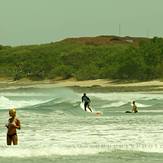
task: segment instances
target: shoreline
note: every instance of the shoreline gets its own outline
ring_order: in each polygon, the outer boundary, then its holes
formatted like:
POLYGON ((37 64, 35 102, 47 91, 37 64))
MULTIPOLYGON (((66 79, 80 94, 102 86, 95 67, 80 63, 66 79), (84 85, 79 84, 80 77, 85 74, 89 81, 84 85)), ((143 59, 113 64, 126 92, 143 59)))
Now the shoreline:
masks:
POLYGON ((115 151, 107 152, 101 152, 97 154, 82 155, 57 155, 45 156, 41 156, 17 157, 0 157, 0 159, 2 162, 9 163, 13 162, 22 163, 20 162, 29 163, 45 163, 43 162, 50 163, 54 162, 57 163, 73 163, 71 162, 86 163, 84 162, 92 163, 90 162, 98 163, 102 161, 104 163, 112 162, 113 163, 120 163, 118 162, 125 163, 129 163, 142 162, 144 163, 144 159, 145 161, 145 163, 153 163, 153 162, 162 163, 163 158, 162 153, 152 152, 133 151, 113 150, 115 151))
POLYGON ((115 81, 111 80, 103 79, 92 80, 78 81, 74 79, 62 80, 47 80, 37 81, 33 81, 26 79, 22 79, 17 81, 13 81, 10 79, 0 79, 0 86, 3 90, 3 88, 7 88, 9 89, 13 87, 25 87, 23 88, 30 87, 42 87, 46 88, 51 87, 68 87, 80 90, 80 88, 88 89, 89 90, 91 89, 96 90, 113 91, 163 91, 163 81, 156 80, 143 82, 134 82, 126 81, 128 82, 122 81, 115 81))

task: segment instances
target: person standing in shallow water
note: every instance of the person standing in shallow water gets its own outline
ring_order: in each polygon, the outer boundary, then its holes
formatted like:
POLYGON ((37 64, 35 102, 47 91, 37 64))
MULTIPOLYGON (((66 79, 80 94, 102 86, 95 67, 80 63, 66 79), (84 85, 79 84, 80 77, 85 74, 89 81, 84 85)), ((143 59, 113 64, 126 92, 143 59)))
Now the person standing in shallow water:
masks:
POLYGON ((137 105, 136 107, 135 101, 133 101, 132 112, 137 113, 138 112, 137 105))
POLYGON ((16 109, 14 108, 9 110, 9 115, 10 117, 8 121, 8 124, 6 124, 7 130, 8 128, 7 133, 7 145, 11 145, 13 142, 13 145, 17 145, 18 144, 18 140, 17 131, 15 130, 20 129, 21 129, 20 121, 19 120, 16 116, 16 109))

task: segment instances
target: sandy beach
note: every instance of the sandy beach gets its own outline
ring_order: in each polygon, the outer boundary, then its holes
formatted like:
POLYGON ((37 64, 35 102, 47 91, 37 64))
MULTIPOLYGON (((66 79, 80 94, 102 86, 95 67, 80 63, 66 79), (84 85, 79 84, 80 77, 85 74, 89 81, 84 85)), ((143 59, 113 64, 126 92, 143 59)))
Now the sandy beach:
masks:
POLYGON ((32 81, 27 79, 23 79, 16 81, 14 81, 10 79, 1 79, 0 77, 0 86, 1 88, 8 87, 8 88, 13 87, 20 87, 18 86, 27 87, 36 86, 41 87, 39 86, 48 87, 78 87, 93 88, 97 88, 106 89, 104 88, 110 89, 114 89, 114 90, 118 89, 133 90, 131 89, 146 90, 153 90, 162 91, 163 89, 163 81, 156 80, 150 81, 141 82, 125 81, 115 81, 111 80, 103 79, 92 80, 78 81, 74 79, 62 80, 48 80, 36 81, 32 81))
POLYGON ((143 86, 141 87, 146 86, 159 86, 161 89, 163 86, 163 82, 159 81, 154 81, 140 82, 128 83, 130 82, 125 83, 121 82, 117 82, 109 80, 102 79, 99 79, 95 80, 88 80, 84 81, 68 80, 63 80, 55 82, 56 85, 59 86, 73 86, 90 87, 96 86, 105 87, 130 87, 143 86))

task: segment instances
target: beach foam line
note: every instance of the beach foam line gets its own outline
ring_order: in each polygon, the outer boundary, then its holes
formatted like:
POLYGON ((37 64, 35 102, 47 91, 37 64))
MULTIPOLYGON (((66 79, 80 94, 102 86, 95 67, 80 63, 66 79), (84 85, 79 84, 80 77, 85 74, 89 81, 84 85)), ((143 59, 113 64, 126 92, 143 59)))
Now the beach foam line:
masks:
POLYGON ((28 148, 21 146, 1 146, 0 157, 8 157, 6 158, 15 157, 22 158, 29 157, 48 156, 57 155, 64 156, 68 156, 87 155, 93 155, 104 152, 111 152, 119 150, 125 151, 129 151, 133 152, 135 151, 151 153, 163 153, 163 147, 160 145, 154 145, 150 144, 146 145, 140 144, 117 144, 103 145, 95 145, 94 147, 78 146, 76 145, 68 147, 51 147, 53 146, 47 147, 38 147, 40 148, 34 147, 28 148))

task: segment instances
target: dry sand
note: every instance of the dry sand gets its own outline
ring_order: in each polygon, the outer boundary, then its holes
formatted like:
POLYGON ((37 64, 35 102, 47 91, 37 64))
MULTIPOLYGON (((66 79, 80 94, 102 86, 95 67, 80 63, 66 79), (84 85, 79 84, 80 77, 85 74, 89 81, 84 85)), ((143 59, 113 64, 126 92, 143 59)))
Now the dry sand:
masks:
POLYGON ((128 83, 130 82, 125 83, 115 82, 110 80, 99 79, 95 80, 91 80, 81 81, 70 80, 58 81, 54 83, 58 86, 74 86, 89 87, 93 86, 110 87, 126 87, 143 86, 156 86, 163 87, 163 82, 159 81, 154 81, 140 82, 128 83))
POLYGON ((142 82, 118 82, 110 80, 102 79, 92 80, 78 81, 74 79, 62 80, 49 80, 37 81, 33 81, 26 79, 22 79, 17 81, 13 81, 10 79, 0 79, 0 86, 3 87, 21 86, 25 86, 40 85, 58 87, 71 87, 75 86, 84 87, 93 87, 97 86, 105 88, 106 87, 122 87, 126 88, 133 87, 150 87, 163 89, 163 82, 161 81, 156 80, 152 81, 142 82))

